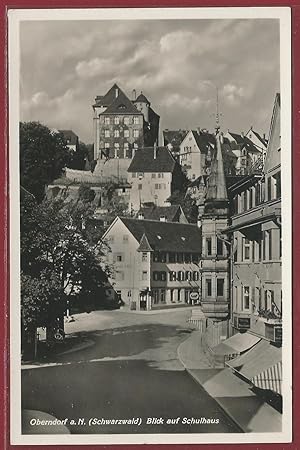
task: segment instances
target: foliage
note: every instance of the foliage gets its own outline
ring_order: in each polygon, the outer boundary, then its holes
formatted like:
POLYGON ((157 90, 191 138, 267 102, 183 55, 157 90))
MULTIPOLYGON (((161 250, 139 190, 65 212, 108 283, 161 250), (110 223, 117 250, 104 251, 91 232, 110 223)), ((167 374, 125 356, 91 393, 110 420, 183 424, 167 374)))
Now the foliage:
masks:
POLYGON ((88 186, 84 184, 81 184, 78 192, 79 200, 81 200, 84 202, 91 202, 94 200, 95 196, 95 191, 93 190, 88 186))
POLYGON ((71 154, 70 161, 68 167, 72 169, 83 170, 84 170, 85 166, 85 163, 86 159, 89 159, 89 147, 84 143, 80 141, 75 152, 71 154))
POLYGON ((53 317, 52 311, 57 309, 57 302, 60 302, 60 307, 63 311, 68 297, 99 296, 102 292, 101 288, 105 284, 109 271, 109 267, 103 263, 103 256, 108 250, 107 245, 98 239, 91 243, 91 238, 85 223, 93 215, 93 210, 88 203, 80 202, 70 202, 66 204, 61 200, 45 200, 40 203, 35 202, 30 196, 24 196, 21 202, 21 264, 23 273, 22 278, 22 302, 23 316, 28 320, 31 315, 33 321, 41 325, 53 317))
POLYGON ((61 175, 62 169, 68 165, 70 161, 70 153, 64 142, 61 134, 52 132, 45 126, 37 122, 20 122, 20 167, 21 185, 34 195, 39 202, 43 199, 45 191, 45 186, 61 175))

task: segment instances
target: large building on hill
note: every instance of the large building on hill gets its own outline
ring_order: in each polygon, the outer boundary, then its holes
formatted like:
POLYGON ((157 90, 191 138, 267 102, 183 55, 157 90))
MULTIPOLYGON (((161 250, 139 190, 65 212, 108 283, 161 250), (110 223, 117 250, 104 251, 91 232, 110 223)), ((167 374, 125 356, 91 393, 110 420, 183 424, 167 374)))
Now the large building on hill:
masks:
POLYGON ((137 212, 143 205, 151 203, 157 206, 169 206, 168 198, 176 191, 181 189, 185 179, 180 166, 166 147, 160 147, 154 146, 137 150, 128 169, 128 181, 131 185, 130 198, 130 210, 137 212))
POLYGON ((120 88, 117 84, 114 84, 105 95, 98 95, 95 99, 93 106, 94 114, 94 159, 131 159, 134 153, 135 149, 147 146, 153 146, 155 142, 158 143, 159 125, 160 118, 151 107, 150 102, 142 92, 137 98, 130 99, 120 88))

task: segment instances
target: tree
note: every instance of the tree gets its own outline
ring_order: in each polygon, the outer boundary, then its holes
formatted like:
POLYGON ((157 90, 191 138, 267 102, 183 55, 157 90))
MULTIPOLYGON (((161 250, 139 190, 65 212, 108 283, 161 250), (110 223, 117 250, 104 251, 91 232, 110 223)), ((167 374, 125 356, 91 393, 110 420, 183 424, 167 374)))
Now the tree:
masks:
POLYGON ((52 132, 45 126, 37 122, 20 122, 20 167, 21 185, 34 195, 39 202, 43 199, 45 191, 45 186, 61 175, 62 169, 68 165, 70 161, 70 152, 64 142, 61 134, 52 132))
POLYGON ((103 258, 108 250, 107 245, 100 240, 93 244, 89 243, 89 235, 84 224, 92 214, 90 205, 79 201, 66 204, 61 200, 44 200, 39 204, 29 195, 22 198, 21 207, 21 255, 22 277, 22 294, 21 298, 23 326, 44 326, 51 327, 59 315, 62 317, 70 298, 95 298, 101 295, 109 273, 109 267, 105 263, 103 258))
POLYGON ((69 168, 74 169, 80 170, 84 170, 85 166, 85 162, 89 157, 89 147, 84 143, 80 141, 75 152, 71 154, 70 158, 70 162, 68 166, 69 168))

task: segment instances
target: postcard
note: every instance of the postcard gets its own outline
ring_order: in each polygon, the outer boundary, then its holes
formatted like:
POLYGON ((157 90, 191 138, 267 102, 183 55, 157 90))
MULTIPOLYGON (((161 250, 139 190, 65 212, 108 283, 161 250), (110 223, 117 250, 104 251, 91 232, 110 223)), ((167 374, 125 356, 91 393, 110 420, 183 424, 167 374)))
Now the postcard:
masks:
POLYGON ((24 445, 265 443, 292 442, 291 152, 291 15, 288 7, 184 8, 12 9, 8 10, 10 265, 10 443, 24 445))

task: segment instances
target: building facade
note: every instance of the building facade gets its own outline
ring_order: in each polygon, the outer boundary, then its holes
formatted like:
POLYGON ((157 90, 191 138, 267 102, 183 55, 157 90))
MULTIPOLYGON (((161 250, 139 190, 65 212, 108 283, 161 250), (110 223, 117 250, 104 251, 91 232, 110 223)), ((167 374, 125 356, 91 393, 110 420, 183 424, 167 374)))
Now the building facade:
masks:
POLYGON ((134 212, 139 211, 142 206, 146 204, 153 204, 156 206, 170 206, 168 200, 172 193, 182 188, 184 180, 184 176, 180 166, 167 148, 154 146, 155 147, 139 149, 135 154, 128 169, 128 181, 132 187, 130 193, 130 210, 134 212))
POLYGON ((151 309, 191 304, 198 299, 201 286, 199 265, 201 252, 201 232, 197 225, 168 222, 117 217, 102 238, 107 241, 110 248, 107 258, 109 264, 113 265, 114 275, 110 281, 118 295, 127 306, 132 309, 151 309))
POLYGON ((120 159, 131 159, 136 149, 141 147, 154 145, 154 142, 158 142, 159 126, 159 117, 151 107, 150 103, 146 97, 141 93, 137 98, 130 100, 117 84, 114 84, 105 95, 96 97, 93 107, 94 113, 94 160, 120 159))
POLYGON ((197 130, 190 130, 180 144, 179 157, 179 161, 187 176, 191 180, 195 180, 201 176, 207 174, 210 169, 211 157, 215 144, 214 137, 210 133, 197 130))
POLYGON ((257 161, 262 157, 263 153, 261 149, 261 143, 258 147, 254 142, 254 133, 248 133, 252 135, 252 140, 243 134, 234 133, 228 130, 224 135, 224 141, 229 143, 232 151, 236 157, 235 170, 235 174, 240 175, 245 175, 249 174, 252 170, 257 161))
POLYGON ((235 208, 232 217, 231 226, 225 231, 232 236, 232 289, 230 322, 232 338, 226 340, 227 348, 233 338, 240 343, 240 356, 227 363, 234 371, 260 389, 265 389, 276 394, 281 394, 282 366, 281 346, 282 342, 282 317, 283 299, 281 280, 282 265, 281 260, 282 249, 281 236, 281 180, 280 105, 280 95, 276 94, 265 161, 263 175, 249 175, 228 189, 235 208))

